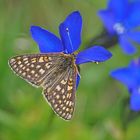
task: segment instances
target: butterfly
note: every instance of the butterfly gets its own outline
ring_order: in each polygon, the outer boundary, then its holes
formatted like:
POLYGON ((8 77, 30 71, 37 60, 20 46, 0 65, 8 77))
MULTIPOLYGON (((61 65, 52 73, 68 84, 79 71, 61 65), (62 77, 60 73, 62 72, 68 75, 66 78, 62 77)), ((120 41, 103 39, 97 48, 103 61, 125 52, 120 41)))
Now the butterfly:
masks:
POLYGON ((78 69, 75 63, 75 56, 74 54, 54 53, 47 53, 45 54, 31 54, 16 56, 14 57, 9 60, 9 64, 14 73, 34 86, 43 88, 43 94, 45 98, 56 114, 65 120, 69 120, 72 118, 75 107, 75 99, 76 85, 76 81, 78 70, 78 69))

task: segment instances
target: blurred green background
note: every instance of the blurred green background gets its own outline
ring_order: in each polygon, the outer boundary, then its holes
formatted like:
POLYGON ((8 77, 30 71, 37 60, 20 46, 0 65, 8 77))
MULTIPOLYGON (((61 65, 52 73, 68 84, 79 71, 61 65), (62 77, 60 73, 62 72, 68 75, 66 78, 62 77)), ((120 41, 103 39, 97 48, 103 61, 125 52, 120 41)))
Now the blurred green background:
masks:
MULTIPOLYGON (((113 53, 113 57, 108 61, 97 65, 93 63, 81 65, 81 81, 76 94, 76 107, 74 116, 72 120, 67 123, 52 113, 51 109, 41 95, 42 89, 36 89, 15 75, 13 73, 8 66, 8 59, 15 55, 27 53, 38 53, 39 51, 36 43, 31 38, 29 31, 31 25, 38 25, 43 27, 58 35, 58 26, 65 18, 69 13, 75 10, 79 10, 81 12, 83 19, 83 25, 82 40, 83 44, 101 32, 102 28, 102 23, 96 14, 98 10, 106 6, 106 0, 38 0, 0 0, 0 140, 140 140, 140 119, 138 118, 128 124, 126 130, 124 127, 124 123, 125 117, 122 112, 124 112, 124 99, 128 97, 129 95, 125 87, 117 81, 113 80, 109 75, 109 71, 118 67, 125 66, 129 63, 130 59, 137 57, 138 53, 134 56, 127 56, 123 54, 119 46, 115 46, 109 50, 113 53)), ((86 46, 81 45, 81 51, 86 46)))

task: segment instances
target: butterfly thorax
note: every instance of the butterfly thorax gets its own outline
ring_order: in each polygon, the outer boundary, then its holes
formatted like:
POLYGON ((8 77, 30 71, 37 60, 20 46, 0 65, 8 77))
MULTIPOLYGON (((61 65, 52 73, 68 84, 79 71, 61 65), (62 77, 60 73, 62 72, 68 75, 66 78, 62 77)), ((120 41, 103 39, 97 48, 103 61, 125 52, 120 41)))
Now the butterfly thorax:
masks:
POLYGON ((69 67, 71 67, 75 64, 75 60, 73 55, 68 55, 64 54, 65 57, 64 58, 62 62, 61 60, 60 69, 65 70, 69 67))

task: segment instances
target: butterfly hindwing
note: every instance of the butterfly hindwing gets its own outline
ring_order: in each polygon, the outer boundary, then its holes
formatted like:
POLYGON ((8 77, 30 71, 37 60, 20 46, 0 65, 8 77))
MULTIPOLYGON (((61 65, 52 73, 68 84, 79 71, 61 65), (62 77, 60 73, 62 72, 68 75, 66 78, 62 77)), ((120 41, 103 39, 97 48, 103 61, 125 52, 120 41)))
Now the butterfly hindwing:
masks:
POLYGON ((44 90, 44 94, 51 106, 55 112, 57 114, 61 117, 66 120, 70 120, 72 118, 74 110, 75 104, 75 98, 76 82, 76 69, 74 68, 68 68, 67 72, 63 74, 59 80, 55 82, 53 87, 51 88, 49 87, 44 90))

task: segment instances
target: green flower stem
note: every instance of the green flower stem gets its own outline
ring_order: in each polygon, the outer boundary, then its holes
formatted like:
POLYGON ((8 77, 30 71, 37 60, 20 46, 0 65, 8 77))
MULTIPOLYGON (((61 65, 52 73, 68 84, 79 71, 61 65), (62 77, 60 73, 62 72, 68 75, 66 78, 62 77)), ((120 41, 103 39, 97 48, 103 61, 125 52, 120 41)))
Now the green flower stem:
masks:
POLYGON ((92 39, 86 42, 89 42, 84 44, 86 45, 84 46, 88 46, 86 47, 88 48, 95 45, 99 45, 104 47, 105 48, 109 48, 114 46, 118 43, 118 39, 116 35, 111 36, 107 31, 103 28, 102 32, 100 34, 96 36, 92 39))

